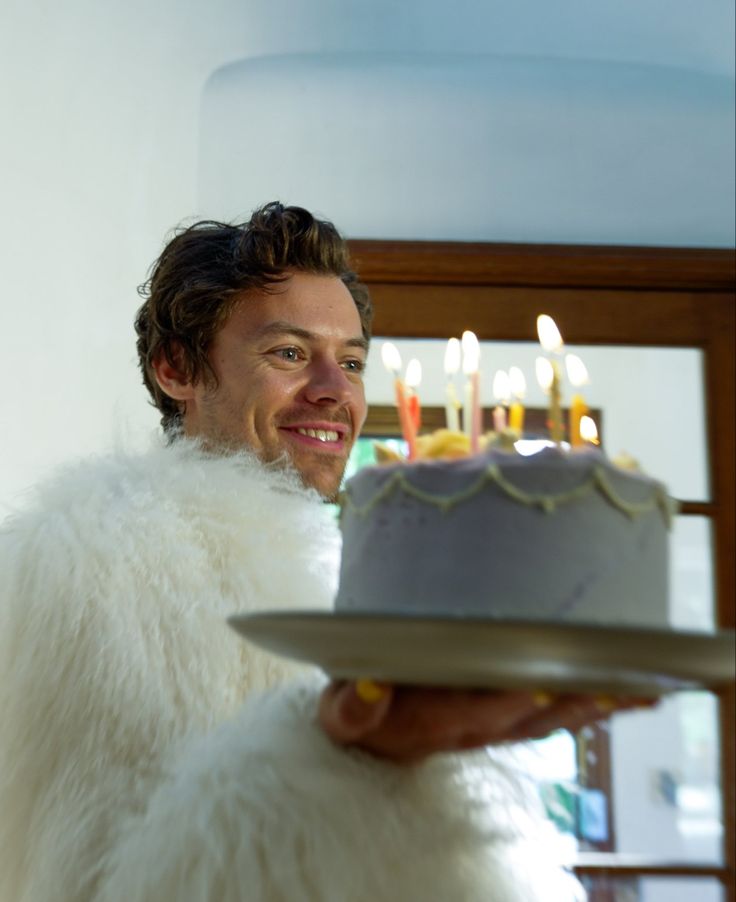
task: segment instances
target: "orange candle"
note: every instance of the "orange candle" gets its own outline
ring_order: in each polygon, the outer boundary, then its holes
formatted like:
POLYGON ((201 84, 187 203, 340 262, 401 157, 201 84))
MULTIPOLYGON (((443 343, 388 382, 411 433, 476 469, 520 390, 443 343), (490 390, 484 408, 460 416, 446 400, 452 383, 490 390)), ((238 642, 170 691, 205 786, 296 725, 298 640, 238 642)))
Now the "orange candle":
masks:
POLYGON ((397 377, 394 382, 396 402, 397 405, 402 435, 408 446, 408 459, 413 460, 416 455, 416 432, 404 384, 401 379, 397 377))
POLYGON ((385 342, 381 349, 383 365, 394 375, 394 386, 396 403, 402 435, 408 446, 408 457, 411 461, 416 455, 416 432, 410 410, 405 386, 399 375, 401 368, 401 358, 398 349, 392 342, 385 342))
POLYGON ((408 363, 406 372, 405 383, 408 390, 408 399, 409 411, 414 429, 415 435, 419 431, 421 424, 421 407, 418 390, 422 375, 421 364, 419 360, 415 358, 408 363))

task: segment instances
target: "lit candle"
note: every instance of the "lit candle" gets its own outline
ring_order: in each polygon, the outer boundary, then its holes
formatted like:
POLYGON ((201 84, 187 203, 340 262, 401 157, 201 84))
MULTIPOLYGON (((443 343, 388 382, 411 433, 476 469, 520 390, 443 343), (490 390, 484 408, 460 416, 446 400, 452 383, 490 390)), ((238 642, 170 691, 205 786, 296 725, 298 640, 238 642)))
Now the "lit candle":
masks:
POLYGON ((409 409, 405 387, 400 377, 401 367, 401 357, 397 347, 392 342, 385 342, 382 346, 382 360, 386 368, 394 377, 395 394, 402 434, 408 445, 408 457, 411 461, 415 456, 416 450, 415 432, 409 409))
MULTIPOLYGON (((561 443, 563 436, 560 379, 559 367, 556 360, 552 359, 549 362, 552 372, 552 379, 548 390, 550 399, 549 418, 550 438, 557 443, 561 443)), ((540 343, 545 351, 550 354, 559 354, 563 347, 562 337, 553 319, 547 315, 540 315, 537 319, 537 329, 540 343)))
POLYGON ((465 388, 465 400, 463 424, 465 433, 470 437, 471 453, 477 453, 479 449, 479 442, 481 421, 480 412, 479 381, 480 349, 477 337, 470 331, 464 331, 461 341, 463 354, 463 372, 467 377, 465 388))
MULTIPOLYGON (((576 392, 571 399, 569 418, 569 436, 570 444, 574 447, 580 447, 584 442, 581 433, 581 419, 589 412, 581 393, 576 392)), ((572 354, 567 354, 565 358, 565 364, 569 382, 576 387, 581 387, 589 382, 588 372, 583 362, 579 356, 572 354)))
POLYGON ((493 416, 494 430, 498 433, 504 432, 506 428, 506 412, 505 405, 507 405, 510 399, 510 386, 508 374, 503 370, 498 370, 494 376, 493 387, 493 392, 494 398, 498 403, 493 410, 493 416))
POLYGON ((457 338, 450 338, 447 345, 444 362, 444 371, 447 379, 445 398, 446 423, 448 430, 459 432, 459 403, 453 378, 460 368, 461 356, 461 344, 457 338))
POLYGON ((422 374, 421 362, 414 357, 408 364, 406 369, 405 382, 407 389, 409 389, 408 400, 409 410, 415 434, 419 431, 421 423, 421 409, 420 400, 418 394, 418 388, 421 382, 422 374))
POLYGON ((523 401, 526 391, 526 381, 522 370, 518 367, 512 366, 509 371, 510 392, 514 399, 510 405, 509 414, 509 427, 521 437, 523 433, 524 419, 524 412, 523 401))
POLYGON ((598 433, 597 427, 594 420, 589 415, 584 415, 581 417, 580 428, 580 432, 582 443, 587 443, 597 445, 599 444, 598 433))

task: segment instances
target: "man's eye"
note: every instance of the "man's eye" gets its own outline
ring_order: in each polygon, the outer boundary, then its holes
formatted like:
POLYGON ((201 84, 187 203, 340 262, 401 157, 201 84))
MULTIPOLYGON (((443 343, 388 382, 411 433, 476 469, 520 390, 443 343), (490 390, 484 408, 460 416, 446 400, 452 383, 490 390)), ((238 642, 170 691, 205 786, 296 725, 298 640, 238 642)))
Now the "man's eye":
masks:
POLYGON ((361 373, 365 370, 365 362, 359 359, 348 359, 343 362, 343 368, 350 372, 361 373))
POLYGON ((279 358, 288 362, 295 362, 301 359, 301 355, 299 349, 295 347, 287 347, 278 349, 274 352, 279 358))

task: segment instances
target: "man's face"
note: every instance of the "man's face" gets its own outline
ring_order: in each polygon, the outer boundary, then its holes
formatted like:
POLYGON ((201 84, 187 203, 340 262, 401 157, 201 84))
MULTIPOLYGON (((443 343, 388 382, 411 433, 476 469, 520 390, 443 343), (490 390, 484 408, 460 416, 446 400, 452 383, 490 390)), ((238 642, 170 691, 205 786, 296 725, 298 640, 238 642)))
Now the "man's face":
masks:
POLYGON ((202 437, 208 445, 250 448, 266 463, 286 457, 307 484, 329 498, 336 494, 351 449, 367 414, 362 377, 367 350, 357 309, 347 288, 338 277, 295 272, 268 293, 248 293, 212 341, 209 358, 219 383, 216 387, 199 382, 191 387, 192 397, 185 401, 184 427, 186 435, 202 437))

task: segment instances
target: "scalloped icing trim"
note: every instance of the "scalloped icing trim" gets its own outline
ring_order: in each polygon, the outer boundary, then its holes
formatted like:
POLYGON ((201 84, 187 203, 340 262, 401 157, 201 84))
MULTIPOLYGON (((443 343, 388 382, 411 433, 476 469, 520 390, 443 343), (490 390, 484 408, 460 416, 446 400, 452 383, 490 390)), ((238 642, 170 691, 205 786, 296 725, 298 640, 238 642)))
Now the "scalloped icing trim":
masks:
POLYGON ((435 495, 412 484, 401 470, 396 470, 366 505, 356 505, 348 491, 344 492, 342 508, 350 507, 359 517, 367 516, 378 505, 396 492, 402 491, 407 495, 439 509, 444 513, 479 493, 487 483, 494 483, 509 497, 526 506, 537 507, 548 513, 553 513, 557 507, 580 499, 597 490, 611 505, 632 519, 656 509, 660 510, 666 525, 669 530, 678 505, 667 494, 663 487, 654 484, 651 499, 643 502, 632 502, 622 498, 611 484, 603 467, 594 466, 590 479, 575 488, 561 494, 534 494, 523 491, 505 478, 498 465, 492 464, 485 469, 477 480, 468 487, 450 495, 435 495))

